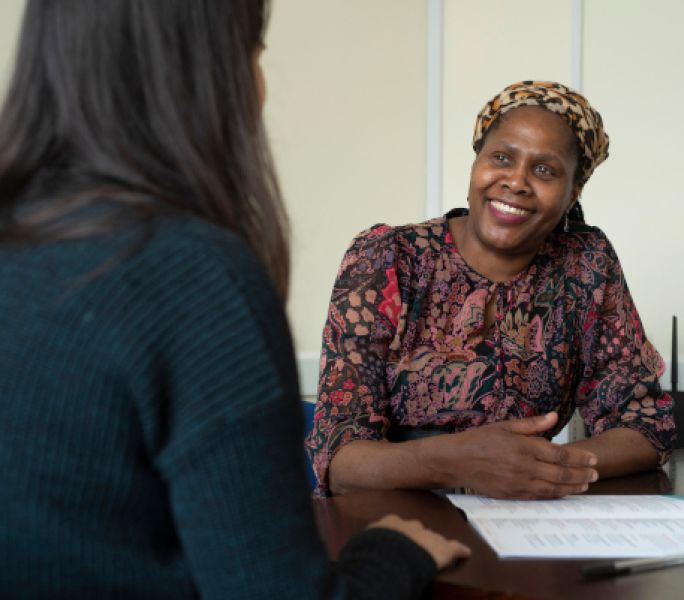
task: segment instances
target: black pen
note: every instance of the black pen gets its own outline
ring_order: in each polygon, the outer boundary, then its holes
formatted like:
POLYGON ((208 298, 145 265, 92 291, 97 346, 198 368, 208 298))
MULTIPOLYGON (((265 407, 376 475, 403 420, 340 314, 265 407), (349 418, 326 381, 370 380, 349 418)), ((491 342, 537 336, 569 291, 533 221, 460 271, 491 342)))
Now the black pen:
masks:
POLYGON ((611 576, 636 573, 653 570, 661 569, 684 564, 684 555, 652 559, 637 559, 610 561, 586 565, 581 570, 582 575, 586 577, 594 577, 611 576))

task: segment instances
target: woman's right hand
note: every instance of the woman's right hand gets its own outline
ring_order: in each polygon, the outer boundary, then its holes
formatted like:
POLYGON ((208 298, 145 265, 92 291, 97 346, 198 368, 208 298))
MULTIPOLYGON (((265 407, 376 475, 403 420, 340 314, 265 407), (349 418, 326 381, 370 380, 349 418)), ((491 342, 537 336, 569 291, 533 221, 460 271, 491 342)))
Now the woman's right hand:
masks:
POLYGON ((406 520, 396 515, 390 514, 369 525, 369 528, 384 528, 393 530, 403 534, 420 546, 431 555, 437 565, 438 569, 442 569, 453 563, 458 558, 464 558, 470 556, 470 549, 460 542, 447 539, 440 534, 424 527, 419 520, 406 520))
POLYGON ((546 415, 489 424, 460 433, 436 436, 421 440, 417 448, 421 464, 432 473, 432 477, 444 487, 468 487, 481 494, 496 498, 555 498, 586 491, 589 483, 597 480, 598 474, 595 468, 598 459, 593 453, 573 446, 554 444, 538 435, 556 425, 558 414, 552 411, 546 415))

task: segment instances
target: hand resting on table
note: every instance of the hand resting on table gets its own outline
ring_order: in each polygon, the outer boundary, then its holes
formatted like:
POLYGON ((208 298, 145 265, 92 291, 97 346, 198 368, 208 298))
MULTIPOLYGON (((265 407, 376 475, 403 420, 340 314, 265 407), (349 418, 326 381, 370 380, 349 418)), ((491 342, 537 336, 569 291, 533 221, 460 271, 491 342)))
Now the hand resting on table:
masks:
POLYGON ((554 444, 538 435, 556 425, 558 415, 554 411, 545 415, 490 424, 460 433, 437 436, 418 440, 418 450, 421 461, 444 487, 467 487, 481 494, 497 498, 557 498, 586 491, 590 483, 599 479, 595 468, 598 459, 592 452, 571 446, 554 444))

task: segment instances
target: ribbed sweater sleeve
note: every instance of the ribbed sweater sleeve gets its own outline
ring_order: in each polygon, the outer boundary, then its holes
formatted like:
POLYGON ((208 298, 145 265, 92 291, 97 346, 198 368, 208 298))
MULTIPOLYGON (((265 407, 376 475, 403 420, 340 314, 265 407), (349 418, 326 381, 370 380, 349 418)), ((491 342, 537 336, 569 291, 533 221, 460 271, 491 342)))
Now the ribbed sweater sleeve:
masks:
POLYGON ((333 581, 314 525, 307 488, 302 446, 303 429, 293 352, 286 322, 279 300, 259 265, 238 238, 204 230, 182 232, 186 244, 176 244, 164 257, 165 269, 175 273, 171 282, 163 279, 153 295, 158 308, 157 319, 162 323, 154 346, 163 349, 156 359, 154 376, 144 378, 156 384, 163 380, 164 395, 147 402, 154 394, 141 394, 140 417, 145 426, 152 461, 168 486, 169 500, 183 550, 202 599, 251 597, 310 598, 331 596, 333 581))
POLYGON ((287 325, 278 300, 259 268, 240 244, 227 244, 224 251, 210 251, 202 258, 202 270, 217 277, 203 277, 198 264, 192 269, 194 296, 202 298, 201 309, 185 310, 176 322, 175 347, 168 347, 177 396, 169 435, 156 460, 169 483, 171 501, 182 541, 203 598, 277 597, 282 598, 327 598, 341 593, 349 598, 417 598, 434 575, 437 567, 428 554, 402 535, 388 530, 369 531, 350 543, 341 556, 337 576, 331 571, 315 529, 305 476, 302 445, 303 429, 293 355, 287 325))

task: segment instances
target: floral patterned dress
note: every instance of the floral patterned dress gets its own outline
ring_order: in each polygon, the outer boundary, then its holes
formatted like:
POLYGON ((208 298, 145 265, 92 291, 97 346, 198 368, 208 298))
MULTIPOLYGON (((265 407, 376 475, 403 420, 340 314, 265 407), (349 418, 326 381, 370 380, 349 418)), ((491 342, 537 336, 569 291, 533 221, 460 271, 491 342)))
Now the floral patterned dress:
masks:
POLYGON ((655 446, 661 464, 667 460, 675 435, 671 398, 661 390, 658 380, 664 369, 662 358, 647 340, 616 255, 608 239, 598 228, 576 224, 570 233, 552 233, 532 263, 511 282, 495 283, 473 270, 460 255, 449 232, 447 219, 466 213, 459 208, 443 217, 422 224, 397 227, 377 225, 357 236, 344 257, 334 287, 323 339, 318 402, 307 444, 318 480, 317 495, 329 495, 327 471, 332 457, 344 445, 354 440, 378 440, 386 438, 391 427, 459 432, 493 422, 559 411, 559 423, 547 436, 555 435, 578 408, 592 436, 615 427, 629 427, 642 433, 655 446), (495 323, 485 332, 485 307, 492 298, 496 305, 495 323))

